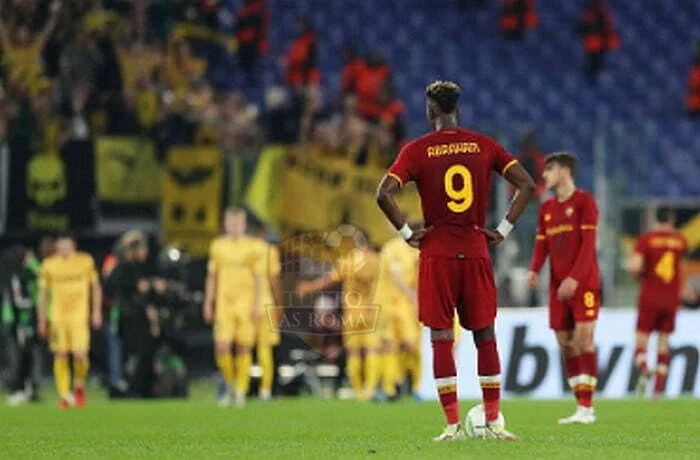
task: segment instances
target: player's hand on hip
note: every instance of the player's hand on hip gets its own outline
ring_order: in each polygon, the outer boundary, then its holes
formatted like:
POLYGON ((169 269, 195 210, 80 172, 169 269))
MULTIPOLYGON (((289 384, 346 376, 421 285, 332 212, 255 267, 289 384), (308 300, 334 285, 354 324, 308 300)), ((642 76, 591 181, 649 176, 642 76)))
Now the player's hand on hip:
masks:
POLYGON ((558 300, 568 300, 572 298, 575 292, 578 287, 578 281, 570 277, 566 277, 562 282, 559 287, 557 291, 557 296, 558 300))
POLYGON ((258 308, 254 308, 252 311, 252 319, 254 323, 257 323, 260 319, 262 315, 260 309, 258 308))
POLYGON ((504 240, 504 236, 502 234, 495 230, 484 228, 477 227, 478 230, 486 236, 488 245, 490 246, 498 244, 504 240))
POLYGON ((528 288, 532 290, 536 289, 539 285, 539 274, 533 271, 529 271, 527 277, 527 284, 528 288))
POLYGON ((426 228, 421 227, 414 230, 410 238, 406 241, 410 246, 415 248, 419 248, 422 240, 425 236, 433 227, 431 226, 426 228))

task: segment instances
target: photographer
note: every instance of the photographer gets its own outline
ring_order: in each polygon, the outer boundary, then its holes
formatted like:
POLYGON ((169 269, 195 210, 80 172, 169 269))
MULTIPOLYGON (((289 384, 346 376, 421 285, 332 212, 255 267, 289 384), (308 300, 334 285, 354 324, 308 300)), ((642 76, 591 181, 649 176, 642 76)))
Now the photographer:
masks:
POLYGON ((147 262, 149 251, 148 245, 145 238, 136 238, 130 241, 125 242, 124 253, 124 260, 117 265, 110 275, 106 283, 107 291, 112 298, 113 307, 119 308, 120 316, 119 326, 126 348, 137 355, 137 362, 136 369, 129 383, 129 391, 132 395, 142 397, 150 397, 153 367, 153 357, 156 339, 160 333, 157 323, 157 313, 148 303, 152 285, 151 277, 152 273, 147 262))

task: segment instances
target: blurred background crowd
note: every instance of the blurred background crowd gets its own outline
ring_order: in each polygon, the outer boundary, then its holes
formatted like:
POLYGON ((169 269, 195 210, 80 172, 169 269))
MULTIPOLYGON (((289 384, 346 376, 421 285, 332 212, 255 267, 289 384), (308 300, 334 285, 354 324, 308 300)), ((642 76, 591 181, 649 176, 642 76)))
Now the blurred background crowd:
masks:
MULTIPOLYGON (((535 178, 541 174, 545 152, 568 149, 581 159, 580 185, 595 193, 601 205, 601 254, 607 307, 631 306, 635 289, 620 267, 635 235, 649 226, 655 205, 673 206, 693 251, 685 290, 688 306, 698 305, 700 228, 700 140, 697 117, 700 112, 700 46, 692 46, 700 16, 700 5, 683 0, 634 2, 502 0, 395 1, 237 0, 7 0, 0 1, 0 247, 7 262, 0 267, 3 286, 33 258, 43 259, 51 250, 50 233, 69 230, 77 234, 79 246, 96 257, 107 287, 112 268, 125 261, 140 266, 123 276, 150 280, 133 293, 155 299, 135 304, 163 307, 138 313, 138 320, 111 319, 94 349, 110 387, 123 387, 122 356, 111 355, 115 341, 125 340, 130 350, 148 350, 147 360, 170 370, 172 394, 186 361, 194 373, 212 370, 211 361, 186 359, 211 344, 210 332, 199 319, 207 245, 219 231, 224 207, 246 207, 253 231, 279 242, 349 222, 365 229, 377 249, 392 235, 373 205, 374 186, 405 141, 424 132, 423 87, 435 78, 455 79, 463 88, 462 122, 490 134, 516 154, 535 178), (139 337, 169 337, 157 347, 144 347, 113 325, 138 324, 139 337)), ((536 211, 534 204, 515 238, 494 254, 503 306, 540 306, 545 298, 524 290, 524 278, 532 248, 536 211)), ((279 361, 308 360, 303 343, 288 336, 280 347, 279 361)), ((503 183, 494 189, 494 216, 500 216, 511 192, 503 183)), ((416 198, 404 197, 413 217, 419 217, 416 198)), ((546 196, 539 182, 538 200, 546 196)))

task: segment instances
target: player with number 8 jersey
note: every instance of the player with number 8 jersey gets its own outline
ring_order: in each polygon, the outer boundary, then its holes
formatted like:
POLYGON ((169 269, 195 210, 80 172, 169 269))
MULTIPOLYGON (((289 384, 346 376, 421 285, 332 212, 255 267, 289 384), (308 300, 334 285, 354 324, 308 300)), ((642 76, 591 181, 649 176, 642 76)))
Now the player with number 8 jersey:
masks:
POLYGON ((447 423, 445 431, 434 440, 443 441, 458 439, 465 436, 459 421, 455 362, 453 355, 453 319, 456 310, 461 326, 472 331, 477 351, 478 374, 482 391, 487 437, 512 440, 518 437, 506 432, 499 416, 500 388, 500 365, 494 330, 497 306, 497 295, 488 245, 499 243, 507 236, 534 193, 534 182, 521 165, 498 144, 487 136, 458 126, 458 98, 461 90, 455 83, 437 81, 426 89, 428 121, 435 131, 409 143, 404 147, 380 184, 377 194, 378 205, 409 245, 420 248, 418 290, 419 320, 431 330, 434 377, 447 423), (488 209, 492 177, 494 172, 506 177, 519 191, 507 214, 495 230, 483 229, 488 209), (421 199, 425 228, 413 229, 408 226, 393 197, 400 187, 411 181, 415 182, 421 199))

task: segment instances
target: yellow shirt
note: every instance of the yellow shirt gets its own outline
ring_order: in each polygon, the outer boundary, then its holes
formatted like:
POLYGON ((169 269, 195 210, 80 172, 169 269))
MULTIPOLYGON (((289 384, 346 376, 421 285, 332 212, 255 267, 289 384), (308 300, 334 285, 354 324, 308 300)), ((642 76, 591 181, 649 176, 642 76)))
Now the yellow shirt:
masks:
POLYGON ((377 254, 369 249, 365 251, 354 249, 339 259, 331 275, 332 279, 343 283, 343 297, 345 305, 359 307, 368 306, 372 306, 374 301, 374 290, 379 266, 377 254))
POLYGON ((414 288, 417 286, 417 279, 419 252, 417 249, 411 247, 400 237, 395 237, 383 245, 380 255, 380 263, 379 274, 377 284, 377 302, 388 308, 392 308, 397 307, 397 309, 410 307, 410 311, 415 311, 415 306, 411 304, 410 300, 400 291, 393 281, 391 273, 397 270, 401 273, 401 277, 408 286, 414 288))
POLYGON ((210 252, 208 266, 209 273, 216 275, 216 301, 217 311, 234 309, 238 312, 250 312, 253 306, 254 284, 254 274, 259 272, 261 265, 261 244, 258 238, 246 236, 237 239, 233 239, 227 236, 220 236, 213 240, 210 246, 210 252))
POLYGON ((275 306, 276 302, 273 291, 272 286, 273 281, 281 274, 281 267, 279 251, 276 246, 261 239, 262 252, 260 260, 261 264, 258 272, 261 273, 263 282, 262 289, 262 307, 275 306))
POLYGON ((51 256, 42 263, 40 273, 40 284, 50 291, 52 308, 52 322, 87 322, 90 308, 90 294, 91 284, 96 281, 98 277, 93 257, 83 252, 78 252, 67 258, 63 258, 58 255, 51 256))
POLYGON ((42 49, 40 41, 36 40, 27 46, 16 46, 11 43, 4 43, 3 46, 5 70, 9 80, 15 82, 24 82, 29 88, 33 88, 38 82, 43 74, 42 49))

